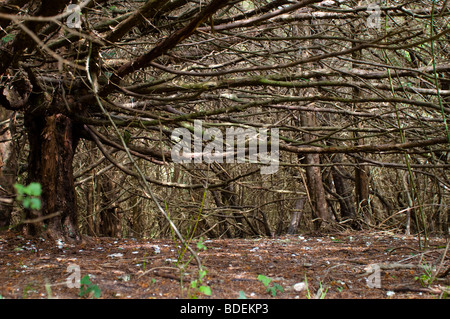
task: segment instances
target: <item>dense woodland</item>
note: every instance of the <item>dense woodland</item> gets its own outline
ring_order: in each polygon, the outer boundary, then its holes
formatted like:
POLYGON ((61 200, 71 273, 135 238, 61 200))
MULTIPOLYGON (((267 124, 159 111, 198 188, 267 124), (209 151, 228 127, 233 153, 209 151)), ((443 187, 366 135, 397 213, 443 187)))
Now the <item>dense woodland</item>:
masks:
POLYGON ((292 234, 306 231, 384 229, 425 236, 448 235, 450 190, 449 168, 450 136, 448 125, 450 110, 450 3, 446 1, 256 0, 147 0, 86 0, 68 8, 75 0, 3 0, 0 5, 0 228, 23 231, 28 234, 78 240, 86 236, 168 238, 190 234, 207 238, 235 238, 292 234), (278 128, 278 154, 271 142, 267 148, 280 159, 276 173, 260 174, 267 162, 249 160, 251 141, 246 141, 245 161, 174 161, 172 151, 178 140, 171 135, 178 127, 194 134, 196 123, 201 123, 204 133, 204 146, 229 129, 254 129, 262 134, 278 128), (39 182, 42 191, 25 196, 40 198, 35 208, 18 199, 16 183, 24 186, 39 182))

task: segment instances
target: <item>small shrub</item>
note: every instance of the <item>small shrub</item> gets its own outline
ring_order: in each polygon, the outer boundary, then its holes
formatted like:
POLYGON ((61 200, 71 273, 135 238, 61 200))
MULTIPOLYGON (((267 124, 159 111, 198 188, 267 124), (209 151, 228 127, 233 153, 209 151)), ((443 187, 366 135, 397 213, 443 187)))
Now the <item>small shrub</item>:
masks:
POLYGON ((101 294, 101 291, 99 287, 91 282, 89 275, 85 275, 80 281, 80 290, 79 295, 80 297, 87 296, 85 295, 90 296, 94 298, 100 298, 101 294))
POLYGON ((273 285, 269 284, 271 283, 271 278, 265 276, 260 274, 259 276, 258 274, 258 280, 261 281, 266 288, 266 291, 272 295, 274 297, 276 296, 277 292, 278 291, 283 292, 283 290, 282 286, 276 283, 273 283, 273 285))

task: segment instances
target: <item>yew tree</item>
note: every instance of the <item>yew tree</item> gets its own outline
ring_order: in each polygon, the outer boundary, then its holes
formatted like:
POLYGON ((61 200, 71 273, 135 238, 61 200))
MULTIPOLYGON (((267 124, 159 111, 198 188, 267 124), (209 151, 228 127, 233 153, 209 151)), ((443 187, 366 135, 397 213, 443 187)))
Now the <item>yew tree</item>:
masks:
MULTIPOLYGON (((200 10, 188 15, 185 25, 176 30, 167 38, 163 39, 138 57, 132 58, 117 67, 106 83, 98 80, 102 72, 101 50, 121 40, 135 28, 141 25, 151 24, 149 20, 162 17, 181 6, 185 5, 185 1, 149 1, 134 9, 125 18, 106 21, 97 21, 97 25, 90 27, 93 22, 87 13, 85 24, 88 29, 72 29, 65 24, 69 19, 70 15, 77 14, 79 9, 95 11, 108 6, 108 1, 84 1, 78 9, 66 10, 71 1, 8 1, 0 6, 0 12, 8 14, 2 17, 2 43, 0 71, 2 75, 2 88, 1 105, 8 110, 23 112, 24 118, 23 123, 28 136, 29 150, 27 173, 27 182, 39 182, 42 186, 42 209, 37 213, 41 216, 58 216, 45 220, 47 232, 53 237, 66 237, 79 238, 73 171, 74 154, 81 137, 96 138, 90 125, 100 125, 107 115, 96 117, 103 112, 100 100, 107 101, 109 96, 120 91, 120 81, 133 73, 150 66, 151 62, 190 36, 195 30, 218 10, 227 5, 228 1, 213 1, 207 5, 196 7, 200 10), (52 71, 56 65, 58 72, 52 71)), ((34 223, 29 231, 35 235, 43 224, 34 223)), ((79 20, 80 16, 74 16, 73 20, 79 20)))
MULTIPOLYGON (((254 174, 259 170, 231 172, 219 163, 211 164, 188 183, 170 182, 147 175, 136 162, 164 166, 171 162, 172 132, 177 126, 193 131, 195 120, 201 120, 204 126, 224 130, 228 127, 280 128, 280 176, 293 178, 283 184, 286 189, 270 189, 277 194, 296 194, 288 200, 297 208, 309 206, 317 225, 337 219, 355 219, 362 214, 374 214, 370 197, 377 197, 389 214, 394 213, 389 192, 378 191, 370 184, 374 177, 371 167, 393 168, 403 178, 394 180, 412 191, 408 207, 414 210, 417 224, 426 220, 422 207, 434 207, 444 216, 449 182, 445 172, 448 168, 449 134, 447 123, 450 93, 448 41, 449 37, 447 1, 391 1, 377 5, 366 1, 278 0, 214 0, 204 1, 170 0, 124 1, 102 0, 71 1, 67 0, 7 0, 0 3, 0 98, 1 120, 26 133, 27 164, 24 185, 35 181, 42 186, 42 209, 28 210, 26 218, 39 221, 27 224, 27 232, 38 234, 45 230, 53 238, 80 238, 73 164, 82 141, 89 141, 98 148, 102 157, 123 174, 135 177, 147 197, 157 201, 150 187, 157 186, 178 189, 207 189, 216 208, 241 208, 239 212, 223 218, 240 225, 235 234, 242 234, 244 224, 257 232, 248 216, 264 224, 266 234, 274 233, 261 208, 255 209, 257 216, 242 214, 245 198, 239 198, 236 181, 254 174), (426 206, 418 190, 425 179, 437 184, 439 204, 426 206), (203 176, 214 173, 212 182, 203 176), (117 155, 122 154, 127 161, 119 161, 117 155)), ((12 151, 2 161, 2 198, 13 199, 14 172, 18 172, 12 151)), ((10 210, 1 208, 0 226, 8 225, 10 210)), ((298 224, 301 214, 294 215, 290 226, 298 224)))

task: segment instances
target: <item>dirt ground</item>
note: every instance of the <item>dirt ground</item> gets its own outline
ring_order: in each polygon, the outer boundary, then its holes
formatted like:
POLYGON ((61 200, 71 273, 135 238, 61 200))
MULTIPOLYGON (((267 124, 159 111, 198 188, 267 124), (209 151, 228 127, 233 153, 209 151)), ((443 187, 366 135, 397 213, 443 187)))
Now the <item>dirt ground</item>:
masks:
POLYGON ((147 240, 100 238, 90 238, 79 244, 57 243, 41 238, 28 239, 16 233, 8 232, 0 235, 0 298, 17 299, 62 298, 66 299, 93 298, 94 291, 100 293, 100 298, 113 299, 165 299, 169 298, 234 299, 241 297, 249 299, 275 298, 288 299, 304 298, 349 299, 407 299, 412 298, 429 299, 446 298, 450 287, 450 259, 446 240, 442 238, 428 238, 428 249, 419 250, 418 238, 385 232, 354 232, 334 234, 311 235, 307 234, 274 238, 202 240, 198 246, 198 239, 190 245, 196 250, 207 273, 199 282, 199 269, 194 259, 188 260, 188 251, 177 267, 177 260, 182 251, 172 240, 147 240), (200 292, 199 286, 209 287, 211 294, 207 295, 200 292), (259 275, 270 278, 267 290, 259 275), (89 274, 89 281, 82 280, 81 290, 76 284, 78 279, 85 278, 89 274), (79 297, 83 288, 89 288, 84 295, 79 297), (429 279, 437 273, 437 278, 430 283, 429 279), (182 264, 185 271, 180 271, 182 264))

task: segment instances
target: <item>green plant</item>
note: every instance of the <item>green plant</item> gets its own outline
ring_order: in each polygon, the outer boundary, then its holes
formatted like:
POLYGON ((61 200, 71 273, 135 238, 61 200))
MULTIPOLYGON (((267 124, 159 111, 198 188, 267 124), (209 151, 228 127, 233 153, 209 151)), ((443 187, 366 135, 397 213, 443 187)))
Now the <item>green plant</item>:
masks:
POLYGON ((417 276, 413 279, 417 280, 415 281, 419 280, 422 286, 425 287, 429 286, 429 285, 431 281, 431 277, 427 274, 423 274, 419 276, 417 276))
POLYGON ((37 210, 41 209, 41 202, 40 197, 42 192, 41 183, 31 183, 27 186, 20 184, 16 183, 14 186, 16 190, 17 194, 17 200, 22 204, 24 208, 29 209, 37 210))
POLYGON ((238 299, 247 299, 247 298, 244 292, 241 290, 240 292, 239 290, 239 295, 238 299))
POLYGON ((304 282, 306 287, 306 295, 307 299, 312 299, 313 297, 310 291, 309 286, 307 279, 307 277, 306 272, 304 278, 305 278, 304 282))
POLYGON ((48 282, 46 282, 45 285, 45 289, 47 294, 47 298, 50 299, 52 299, 52 293, 51 284, 48 282))
POLYGON ((329 288, 328 286, 326 289, 323 288, 322 283, 319 283, 319 288, 315 295, 312 294, 309 288, 309 287, 306 274, 305 275, 305 280, 306 290, 307 294, 306 295, 307 299, 325 299, 325 297, 329 288))
MULTIPOLYGON (((195 251, 191 250, 192 254, 189 259, 180 266, 179 265, 183 260, 184 255, 189 247, 192 240, 200 219, 203 209, 206 197, 207 189, 205 189, 203 195, 202 202, 192 230, 190 226, 186 235, 187 241, 183 243, 182 249, 177 248, 178 257, 177 264, 180 268, 180 286, 183 293, 183 278, 186 266, 188 265, 194 257, 197 259, 199 265, 198 278, 191 281, 188 290, 188 294, 189 298, 193 299, 197 299, 197 293, 201 293, 208 296, 212 294, 211 288, 207 285, 203 285, 203 279, 206 275, 207 271, 201 264, 197 256, 195 251)), ((196 245, 198 250, 207 250, 207 248, 204 244, 203 237, 201 237, 196 245)), ((170 222, 170 213, 166 202, 164 202, 166 211, 165 212, 170 222)), ((177 242, 175 235, 173 226, 171 224, 172 239, 173 237, 174 242, 177 242)))
POLYGON ((191 281, 191 283, 190 287, 193 291, 193 293, 190 292, 189 295, 191 299, 196 299, 197 297, 197 292, 201 293, 208 296, 211 296, 212 292, 210 287, 206 285, 203 284, 203 279, 206 275, 207 274, 207 270, 201 269, 203 270, 199 270, 198 275, 199 273, 198 279, 194 280, 191 281))
POLYGON ((197 249, 202 250, 207 250, 207 247, 204 245, 203 238, 202 236, 197 243, 197 245, 196 243, 197 249))
POLYGON ((80 289, 79 296, 82 297, 87 295, 94 298, 99 298, 101 295, 101 291, 99 287, 91 282, 89 275, 85 275, 80 281, 80 289))
MULTIPOLYGON (((450 286, 446 286, 448 287, 445 287, 439 297, 439 299, 449 299, 450 293, 450 286)), ((0 296, 1 298, 1 294, 0 296)))
POLYGON ((433 282, 433 278, 429 272, 427 271, 425 271, 425 273, 418 276, 414 277, 414 280, 419 280, 419 281, 422 286, 423 287, 427 287, 433 282))
POLYGON ((275 297, 277 293, 277 291, 283 292, 284 291, 281 285, 277 284, 278 283, 273 283, 273 285, 270 284, 272 280, 270 280, 272 279, 261 274, 259 275, 258 276, 258 280, 261 281, 266 288, 266 292, 270 293, 273 297, 275 297))
POLYGON ((327 286, 325 290, 323 287, 321 282, 319 285, 319 289, 316 294, 316 299, 325 299, 326 293, 327 295, 328 288, 327 286))
POLYGON ((331 240, 336 243, 343 243, 343 241, 342 240, 337 238, 331 237, 331 240))
POLYGON ((419 281, 423 287, 428 287, 434 281, 433 270, 432 272, 432 267, 428 265, 423 265, 422 269, 424 270, 424 273, 419 276, 414 277, 414 278, 417 282, 418 279, 419 281))
MULTIPOLYGON (((188 238, 187 242, 185 243, 184 248, 182 252, 178 251, 178 255, 179 261, 181 261, 193 238, 202 214, 203 209, 207 192, 207 189, 205 188, 200 208, 195 221, 194 224, 192 231, 190 226, 186 237, 188 238)), ((206 250, 206 246, 202 245, 203 239, 204 238, 200 238, 200 240, 197 244, 198 249, 205 250, 206 250), (200 247, 199 245, 200 242, 200 247)), ((168 212, 167 208, 167 204, 166 209, 168 212)))
POLYGON ((22 294, 22 298, 24 299, 28 298, 29 293, 32 292, 37 292, 34 286, 34 284, 30 283, 26 285, 22 294))
POLYGON ((2 38, 1 39, 1 40, 4 44, 11 41, 15 38, 15 35, 10 33, 11 34, 8 34, 2 38))

